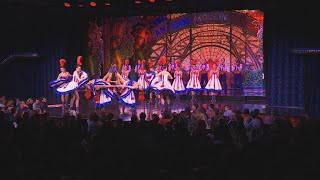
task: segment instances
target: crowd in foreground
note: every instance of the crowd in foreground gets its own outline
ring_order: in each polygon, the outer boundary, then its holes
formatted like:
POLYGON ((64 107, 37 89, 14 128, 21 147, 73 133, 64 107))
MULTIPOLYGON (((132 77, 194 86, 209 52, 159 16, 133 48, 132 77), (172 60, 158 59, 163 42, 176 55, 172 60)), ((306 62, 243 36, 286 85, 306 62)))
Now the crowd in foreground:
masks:
POLYGON ((123 121, 107 111, 103 111, 99 114, 92 112, 88 118, 67 114, 62 118, 53 118, 39 105, 39 109, 30 109, 28 105, 29 110, 20 111, 23 103, 5 101, 0 113, 0 156, 3 173, 0 174, 1 179, 69 179, 130 179, 135 178, 152 179, 233 179, 237 178, 254 179, 284 179, 308 179, 316 175, 319 160, 318 122, 305 116, 297 117, 297 122, 290 121, 289 117, 277 115, 275 111, 263 116, 258 110, 248 111, 250 110, 234 111, 228 106, 223 109, 215 109, 212 104, 206 109, 196 104, 179 113, 175 113, 165 110, 161 116, 154 113, 148 121, 145 113, 133 115, 130 121, 123 121), (13 106, 10 111, 8 104, 13 106))

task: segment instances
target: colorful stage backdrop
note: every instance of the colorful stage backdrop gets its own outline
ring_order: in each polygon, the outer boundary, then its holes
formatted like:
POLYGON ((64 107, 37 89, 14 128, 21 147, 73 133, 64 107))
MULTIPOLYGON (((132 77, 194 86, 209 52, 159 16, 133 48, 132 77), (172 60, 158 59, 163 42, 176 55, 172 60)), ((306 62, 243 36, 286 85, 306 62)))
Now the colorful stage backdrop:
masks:
MULTIPOLYGON (((242 74, 244 91, 244 96, 265 96, 265 92, 263 68, 264 61, 263 52, 263 27, 264 13, 258 10, 237 10, 235 11, 219 11, 199 13, 179 14, 169 14, 165 16, 145 16, 123 17, 98 17, 91 19, 89 30, 89 51, 87 64, 92 74, 99 76, 103 75, 107 70, 110 65, 115 63, 120 68, 125 59, 129 59, 132 66, 136 64, 138 60, 152 61, 156 64, 160 57, 164 55, 171 61, 178 59, 182 60, 182 68, 187 69, 192 59, 196 59, 201 63, 217 60, 227 66, 227 74, 228 94, 231 94, 233 86, 233 76, 231 73, 231 65, 237 63, 243 64, 242 74)), ((185 71, 184 80, 186 84, 189 77, 187 71, 185 71)), ((130 77, 135 78, 133 71, 130 77)))

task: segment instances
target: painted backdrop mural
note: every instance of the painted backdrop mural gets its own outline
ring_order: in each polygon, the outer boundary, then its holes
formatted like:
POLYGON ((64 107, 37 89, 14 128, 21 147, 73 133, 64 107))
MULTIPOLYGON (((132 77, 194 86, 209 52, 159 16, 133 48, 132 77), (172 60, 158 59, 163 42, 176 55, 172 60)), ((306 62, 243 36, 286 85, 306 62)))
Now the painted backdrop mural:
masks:
MULTIPOLYGON (((103 63, 104 73, 111 64, 117 64, 119 69, 126 59, 129 59, 132 66, 136 64, 138 60, 145 60, 156 65, 161 56, 166 56, 169 62, 173 62, 177 59, 181 60, 184 73, 184 81, 188 80, 188 70, 193 59, 197 61, 199 65, 205 63, 210 64, 215 63, 219 65, 224 65, 225 69, 227 89, 227 95, 233 95, 234 84, 238 85, 238 76, 235 76, 235 67, 240 67, 241 83, 243 90, 243 95, 250 96, 265 96, 263 66, 264 61, 263 54, 263 23, 264 13, 258 10, 240 10, 236 11, 218 11, 202 13, 180 14, 169 14, 165 16, 145 16, 123 17, 111 17, 91 20, 91 24, 98 22, 103 22, 101 26, 102 30, 103 47, 103 51, 95 51, 102 54, 95 56, 104 58, 103 63)), ((236 86, 238 91, 240 86, 236 86)))

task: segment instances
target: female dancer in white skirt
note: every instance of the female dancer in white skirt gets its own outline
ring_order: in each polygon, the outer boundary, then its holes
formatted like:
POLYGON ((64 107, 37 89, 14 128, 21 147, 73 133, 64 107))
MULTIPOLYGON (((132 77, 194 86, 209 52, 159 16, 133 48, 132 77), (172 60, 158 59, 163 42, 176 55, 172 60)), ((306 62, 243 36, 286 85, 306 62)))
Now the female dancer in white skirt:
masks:
POLYGON ((148 82, 147 82, 145 77, 146 75, 146 71, 145 67, 146 61, 144 60, 142 60, 141 65, 138 71, 139 78, 137 82, 139 83, 139 84, 144 90, 148 88, 148 82))
POLYGON ((156 74, 155 70, 153 66, 154 66, 154 62, 151 60, 149 60, 148 63, 149 70, 146 72, 145 79, 148 85, 146 91, 150 92, 149 93, 149 100, 148 104, 151 104, 153 101, 153 94, 155 93, 153 88, 151 84, 152 83, 154 79, 156 74))
MULTIPOLYGON (((56 87, 55 92, 58 94, 60 94, 60 93, 57 92, 57 88, 65 86, 66 84, 72 80, 72 76, 71 75, 66 69, 65 65, 67 61, 65 59, 61 59, 59 60, 60 68, 61 74, 60 72, 56 80, 52 81, 49 83, 51 87, 56 87)), ((68 104, 68 94, 62 94, 61 93, 62 109, 62 113, 65 114, 67 110, 68 104)))
POLYGON ((129 78, 129 76, 131 69, 131 64, 130 66, 129 61, 130 60, 126 59, 123 66, 122 65, 121 73, 122 77, 126 80, 130 79, 129 78))
POLYGON ((174 89, 176 93, 177 97, 178 100, 179 98, 179 94, 185 92, 185 90, 186 90, 182 80, 182 76, 183 74, 180 68, 181 66, 181 62, 180 60, 176 60, 176 67, 174 71, 174 80, 172 84, 172 86, 174 89))
POLYGON ((141 65, 137 72, 138 72, 138 74, 139 78, 137 82, 143 90, 141 91, 139 91, 138 99, 139 101, 143 101, 144 100, 145 92, 147 89, 149 85, 146 79, 146 70, 145 66, 146 62, 147 61, 143 60, 141 61, 141 65))
POLYGON ((137 82, 127 79, 128 80, 124 79, 115 69, 115 73, 117 80, 117 82, 121 84, 116 85, 118 86, 117 97, 118 101, 122 104, 122 108, 120 108, 120 114, 123 114, 125 111, 126 106, 129 106, 131 111, 132 109, 133 111, 135 104, 136 106, 136 99, 133 90, 134 89, 144 90, 143 89, 137 82))
POLYGON ((72 109, 75 101, 76 111, 77 115, 79 112, 79 102, 80 100, 78 91, 80 88, 84 88, 89 79, 88 80, 88 75, 86 72, 82 71, 82 64, 83 58, 82 56, 78 56, 77 59, 77 65, 76 69, 73 74, 73 79, 69 83, 62 87, 57 88, 57 92, 58 92, 61 94, 67 94, 71 92, 72 92, 72 97, 70 101, 70 109, 72 109))
POLYGON ((169 72, 167 71, 166 60, 165 56, 160 59, 161 60, 159 64, 162 66, 162 71, 156 74, 156 77, 160 77, 161 80, 155 83, 154 86, 155 91, 160 95, 161 103, 161 105, 165 106, 165 104, 170 105, 170 93, 175 93, 175 91, 170 82, 168 79, 173 79, 173 78, 169 72))
POLYGON ((192 98, 191 101, 195 101, 195 97, 194 97, 196 93, 196 91, 202 90, 201 89, 201 87, 199 79, 199 71, 197 67, 196 66, 197 62, 198 61, 194 60, 192 61, 192 65, 190 69, 190 78, 187 84, 186 89, 190 91, 191 91, 192 98))
POLYGON ((212 68, 209 72, 209 78, 210 78, 205 88, 210 94, 212 96, 212 100, 210 101, 214 102, 216 101, 215 96, 220 92, 222 92, 222 88, 219 79, 219 71, 218 67, 216 63, 213 63, 212 68))
POLYGON ((94 104, 98 107, 106 106, 107 105, 112 103, 112 98, 116 97, 115 96, 112 85, 111 84, 112 73, 116 67, 117 66, 111 66, 108 72, 103 78, 104 79, 94 79, 89 81, 88 85, 90 85, 92 91, 94 96, 93 101, 94 104))
POLYGON ((122 104, 122 107, 120 107, 120 113, 121 115, 125 111, 125 107, 128 106, 132 108, 134 107, 136 103, 136 99, 134 94, 133 89, 137 89, 142 90, 142 88, 137 82, 130 80, 126 80, 120 75, 116 69, 116 65, 114 65, 109 69, 111 69, 103 79, 95 82, 94 90, 100 90, 100 98, 97 98, 97 100, 100 100, 98 104, 104 103, 107 104, 111 103, 111 99, 118 101, 122 104), (112 85, 111 83, 111 79, 113 74, 112 72, 114 72, 116 77, 116 84, 112 85))

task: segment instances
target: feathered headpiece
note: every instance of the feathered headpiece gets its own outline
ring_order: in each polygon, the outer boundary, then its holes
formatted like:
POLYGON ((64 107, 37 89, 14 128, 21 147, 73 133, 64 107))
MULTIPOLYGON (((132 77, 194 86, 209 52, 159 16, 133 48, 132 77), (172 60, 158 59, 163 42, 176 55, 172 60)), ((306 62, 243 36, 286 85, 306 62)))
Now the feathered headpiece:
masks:
POLYGON ((77 59, 77 66, 81 66, 80 67, 82 66, 83 57, 82 56, 78 56, 77 59))
POLYGON ((146 63, 146 60, 142 60, 141 63, 143 65, 147 64, 146 63))
POLYGON ((166 63, 166 58, 167 57, 164 56, 160 57, 160 58, 158 62, 159 65, 165 65, 166 63))
POLYGON ((166 56, 162 56, 162 58, 161 56, 158 62, 159 66, 160 64, 160 68, 162 71, 167 63, 166 58, 166 56))
POLYGON ((176 59, 175 62, 178 67, 181 67, 181 60, 180 59, 176 59))
POLYGON ((59 60, 60 68, 65 68, 66 60, 65 59, 61 59, 59 60))
POLYGON ((125 65, 128 65, 129 63, 129 59, 126 59, 125 61, 125 65))

